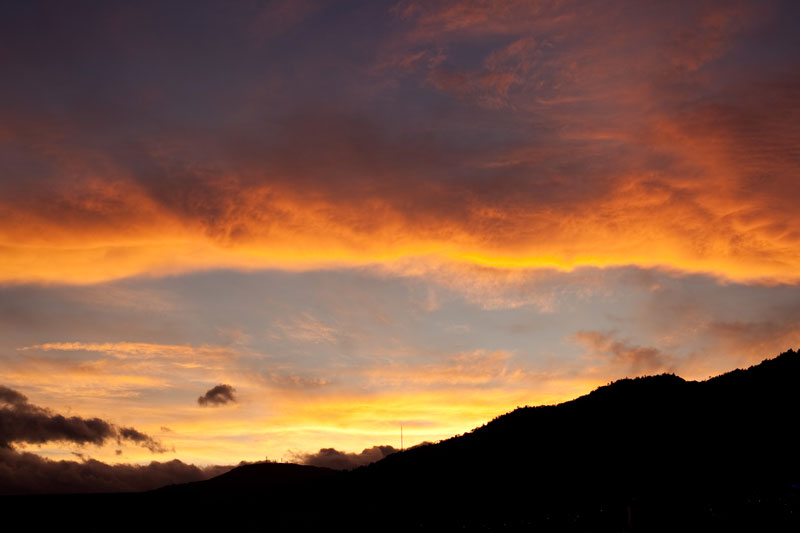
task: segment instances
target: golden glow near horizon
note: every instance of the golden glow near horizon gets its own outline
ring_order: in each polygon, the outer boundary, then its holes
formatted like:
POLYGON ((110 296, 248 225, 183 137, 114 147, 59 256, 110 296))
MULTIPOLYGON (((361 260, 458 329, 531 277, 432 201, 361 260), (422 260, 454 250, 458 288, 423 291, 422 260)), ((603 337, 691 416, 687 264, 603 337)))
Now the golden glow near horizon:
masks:
MULTIPOLYGON (((404 424, 405 445, 412 446, 424 442, 435 442, 473 429, 518 406, 555 404, 585 393, 603 383, 593 379, 580 381, 570 380, 550 383, 533 393, 527 388, 466 388, 461 390, 357 395, 351 393, 302 397, 290 394, 279 399, 280 406, 275 408, 276 394, 272 393, 270 398, 247 397, 248 404, 222 408, 210 412, 193 406, 164 404, 156 408, 130 408, 130 398, 116 398, 106 390, 97 390, 105 405, 99 409, 95 399, 80 393, 72 398, 83 398, 83 404, 73 404, 71 415, 89 416, 114 413, 118 424, 136 423, 138 428, 176 449, 165 454, 154 454, 133 445, 85 446, 67 446, 68 450, 76 451, 106 462, 142 462, 169 460, 174 457, 196 464, 235 464, 241 461, 257 461, 265 458, 290 460, 297 455, 328 447, 355 452, 376 444, 388 444, 399 448, 399 424, 404 424), (274 411, 272 416, 263 417, 263 412, 274 411), (117 449, 124 449, 122 456, 115 453, 117 449)), ((64 447, 46 445, 42 447, 26 447, 52 459, 65 459, 64 447)), ((69 392, 52 390, 53 398, 70 397, 69 392)), ((59 377, 73 381, 75 377, 67 374, 59 377)), ((239 390, 245 393, 253 391, 240 385, 239 390)), ((140 385, 132 381, 122 380, 127 385, 140 385)))

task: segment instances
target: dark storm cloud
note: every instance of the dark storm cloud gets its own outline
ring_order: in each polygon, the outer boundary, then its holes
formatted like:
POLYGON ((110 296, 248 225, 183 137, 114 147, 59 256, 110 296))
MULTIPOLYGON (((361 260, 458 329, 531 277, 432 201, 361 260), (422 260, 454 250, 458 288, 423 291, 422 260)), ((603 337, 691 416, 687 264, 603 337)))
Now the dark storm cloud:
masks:
POLYGON ((299 454, 295 454, 294 459, 301 463, 313 466, 330 468, 340 470, 348 470, 378 461, 389 455, 398 451, 397 449, 389 445, 383 445, 365 449, 359 453, 352 453, 342 452, 332 448, 326 448, 320 449, 318 453, 299 454))
POLYGON ((207 479, 225 472, 231 468, 226 466, 211 466, 202 468, 176 460, 165 462, 152 462, 148 465, 134 465, 126 464, 110 465, 91 459, 80 461, 53 461, 31 453, 0 448, 0 494, 54 493, 124 492, 149 490, 170 484, 191 482, 207 479))
POLYGON ((231 385, 225 384, 220 384, 207 391, 204 395, 200 396, 197 401, 200 406, 214 406, 237 402, 237 399, 235 395, 235 390, 231 385))
POLYGON ((117 426, 100 418, 86 418, 75 416, 67 417, 54 413, 50 410, 29 403, 27 397, 15 390, 0 385, 0 447, 10 448, 16 443, 40 444, 56 441, 70 442, 78 445, 91 444, 100 446, 111 440, 121 441, 126 440, 144 447, 155 453, 163 453, 168 450, 158 441, 134 428, 117 426))

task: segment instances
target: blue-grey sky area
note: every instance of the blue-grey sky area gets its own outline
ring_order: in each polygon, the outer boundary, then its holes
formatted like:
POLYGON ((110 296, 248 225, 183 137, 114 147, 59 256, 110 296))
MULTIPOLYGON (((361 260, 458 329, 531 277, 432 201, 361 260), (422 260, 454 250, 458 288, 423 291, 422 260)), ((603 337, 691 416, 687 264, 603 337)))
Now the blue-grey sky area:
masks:
MULTIPOLYGON (((247 437, 235 453, 249 453, 247 460, 298 452, 273 433, 286 431, 286 413, 299 409, 292 403, 338 404, 344 400, 374 407, 384 420, 360 413, 326 414, 323 421, 308 413, 298 414, 302 425, 315 425, 314 433, 347 445, 353 439, 332 435, 340 423, 346 433, 361 421, 364 441, 394 440, 394 425, 404 421, 412 439, 416 427, 421 439, 440 438, 460 427, 475 424, 492 408, 501 412, 521 404, 552 403, 620 377, 669 372, 698 380, 727 369, 750 364, 799 342, 800 294, 795 286, 760 286, 721 282, 710 276, 677 274, 631 267, 601 269, 587 266, 569 273, 553 271, 515 271, 498 281, 496 270, 464 274, 443 268, 423 275, 396 275, 377 268, 299 272, 267 271, 250 272, 216 271, 155 278, 135 278, 88 286, 11 285, 0 291, 1 364, 6 384, 50 405, 72 405, 129 423, 145 421, 156 428, 178 426, 191 435, 200 420, 237 426, 219 442, 247 437), (222 382, 235 384, 241 402, 218 409, 201 409, 194 401, 199 394, 222 382), (461 394, 482 405, 474 416, 468 409, 454 417, 449 411, 461 394), (438 398, 442 405, 420 410, 415 399, 407 400, 412 418, 403 403, 407 396, 438 398)), ((192 451, 191 460, 213 462, 213 452, 192 451)))

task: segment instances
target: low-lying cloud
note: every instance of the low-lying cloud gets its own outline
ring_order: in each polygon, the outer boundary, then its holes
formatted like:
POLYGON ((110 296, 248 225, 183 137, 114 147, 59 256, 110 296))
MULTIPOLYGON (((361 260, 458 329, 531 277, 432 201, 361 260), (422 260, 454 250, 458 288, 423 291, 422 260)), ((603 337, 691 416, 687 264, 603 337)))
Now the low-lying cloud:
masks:
POLYGON ((235 388, 227 384, 220 384, 208 390, 204 395, 199 397, 197 401, 200 406, 218 406, 237 402, 237 399, 235 395, 235 388))
POLYGON ((216 466, 200 467, 182 462, 176 459, 168 462, 158 462, 154 461, 147 465, 116 464, 111 465, 92 459, 80 461, 56 461, 44 458, 32 453, 0 448, 0 494, 63 493, 126 492, 152 490, 169 484, 184 483, 205 480, 231 470, 231 466, 216 466))
POLYGON ((365 449, 359 453, 351 453, 339 451, 333 448, 322 448, 316 453, 295 453, 293 459, 298 462, 303 464, 320 467, 324 467, 339 470, 349 470, 378 461, 389 455, 398 451, 397 449, 389 445, 382 445, 365 449))
POLYGON ((50 410, 30 403, 24 394, 4 386, 0 386, 0 448, 12 448, 15 443, 39 444, 61 441, 80 445, 91 444, 100 446, 109 441, 120 443, 125 440, 146 448, 155 453, 163 453, 169 451, 161 442, 131 427, 121 427, 100 418, 86 418, 75 416, 68 417, 54 413, 50 410))

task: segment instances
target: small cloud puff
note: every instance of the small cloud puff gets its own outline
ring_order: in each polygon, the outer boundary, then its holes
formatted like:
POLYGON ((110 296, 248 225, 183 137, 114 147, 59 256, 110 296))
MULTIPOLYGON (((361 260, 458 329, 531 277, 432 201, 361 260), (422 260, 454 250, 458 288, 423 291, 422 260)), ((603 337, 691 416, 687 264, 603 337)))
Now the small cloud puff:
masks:
POLYGON ((220 384, 208 390, 204 395, 199 397, 197 401, 200 406, 218 406, 237 402, 237 399, 235 395, 235 390, 231 385, 225 384, 220 384))

